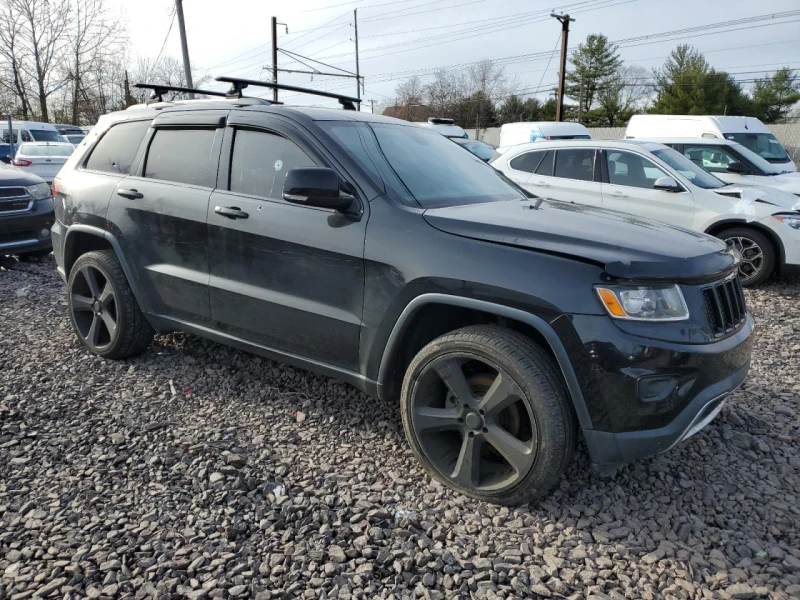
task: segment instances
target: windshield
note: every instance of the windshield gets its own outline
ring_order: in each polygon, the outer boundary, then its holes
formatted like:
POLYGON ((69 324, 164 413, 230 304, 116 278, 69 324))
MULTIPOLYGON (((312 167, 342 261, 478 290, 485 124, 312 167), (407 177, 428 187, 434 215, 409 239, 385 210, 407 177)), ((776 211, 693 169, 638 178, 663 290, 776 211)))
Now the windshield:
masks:
POLYGON ((78 144, 86 137, 82 134, 70 134, 66 136, 69 141, 74 144, 78 144))
POLYGON ((449 140, 434 131, 416 127, 378 123, 369 123, 390 166, 417 202, 424 208, 428 208, 494 201, 526 199, 526 195, 497 171, 473 155, 462 150, 449 140))
POLYGON ((44 141, 59 142, 63 141, 62 136, 57 131, 45 130, 35 130, 29 130, 31 135, 35 141, 44 141))
POLYGON ((671 148, 664 148, 652 151, 652 154, 661 160, 683 176, 696 186, 705 189, 714 189, 722 187, 726 184, 708 172, 698 166, 682 154, 671 148))
POLYGON ((783 170, 767 161, 759 155, 742 145, 734 142, 731 146, 746 159, 751 162, 753 166, 760 170, 762 175, 772 175, 781 173, 783 170))
POLYGON ((67 156, 71 155, 74 149, 71 145, 45 145, 23 144, 19 146, 19 154, 25 156, 37 157, 42 156, 67 156))
POLYGON ((725 138, 736 142, 744 146, 764 159, 770 162, 780 163, 787 162, 790 160, 785 150, 772 133, 727 133, 725 138))
POLYGON ((479 158, 487 162, 498 156, 499 156, 491 146, 479 141, 460 141, 457 142, 479 158))
POLYGON ((548 140, 588 140, 592 138, 588 135, 582 134, 577 134, 573 135, 553 135, 545 137, 548 140))

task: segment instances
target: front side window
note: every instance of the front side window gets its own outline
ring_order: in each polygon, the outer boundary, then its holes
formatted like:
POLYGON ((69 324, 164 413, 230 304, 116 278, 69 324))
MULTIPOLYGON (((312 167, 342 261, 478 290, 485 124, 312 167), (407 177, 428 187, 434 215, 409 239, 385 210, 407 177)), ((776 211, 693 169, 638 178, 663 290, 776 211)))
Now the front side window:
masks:
MULTIPOLYGON (((24 130, 22 130, 21 139, 22 142, 30 142, 34 141, 34 139, 28 131, 24 130)), ((59 140, 47 140, 50 141, 61 141, 59 140)), ((40 141, 44 141, 46 140, 42 140, 40 141)))
POLYGON ((281 199, 284 181, 289 170, 300 167, 312 167, 317 165, 297 144, 277 134, 243 129, 235 131, 230 173, 230 191, 267 198, 281 199))
POLYGON ((144 177, 192 185, 209 186, 209 165, 216 133, 216 129, 172 129, 166 128, 157 130, 151 141, 146 161, 144 177))
POLYGON ((711 172, 727 172, 728 165, 735 162, 741 162, 738 158, 728 152, 724 148, 717 146, 696 146, 686 145, 684 148, 684 155, 695 164, 705 170, 711 172))
POLYGON ((85 165, 86 169, 116 174, 129 174, 135 157, 149 127, 151 120, 137 121, 123 122, 113 126, 106 132, 93 149, 85 165))
POLYGON ((544 156, 546 152, 545 150, 524 153, 516 157, 509 162, 510 167, 515 170, 530 173, 534 172, 544 156))
POLYGON ((593 181, 595 149, 561 149, 557 151, 556 156, 554 175, 556 177, 575 180, 588 181, 593 181))
POLYGON ((606 151, 609 184, 648 189, 653 189, 656 180, 667 175, 666 173, 649 160, 637 154, 623 151, 606 151))
POLYGON ((527 197, 524 192, 500 172, 438 133, 427 128, 381 123, 370 123, 382 152, 388 163, 407 190, 422 207, 429 208, 508 200, 521 200, 527 197))

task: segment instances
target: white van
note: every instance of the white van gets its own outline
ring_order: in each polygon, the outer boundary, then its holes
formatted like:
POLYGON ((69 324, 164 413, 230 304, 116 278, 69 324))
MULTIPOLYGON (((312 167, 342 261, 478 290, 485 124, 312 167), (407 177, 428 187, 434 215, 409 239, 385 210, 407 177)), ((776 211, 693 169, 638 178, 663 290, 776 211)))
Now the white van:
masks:
MULTIPOLYGON (((57 129, 52 125, 47 123, 28 121, 12 121, 12 128, 14 136, 14 144, 17 145, 24 142, 61 142, 65 141, 57 129)), ((2 143, 6 144, 10 143, 10 138, 7 121, 0 121, 0 131, 2 131, 2 143)))
POLYGON ((464 129, 457 125, 455 125, 455 120, 448 118, 432 117, 426 122, 417 122, 415 124, 434 129, 446 137, 451 138, 468 138, 468 135, 464 129))
POLYGON ((520 144, 539 141, 580 139, 584 140, 591 139, 588 129, 580 123, 564 122, 516 122, 502 125, 500 135, 499 153, 503 153, 508 147, 520 144))
POLYGON ((782 172, 793 172, 798 169, 770 129, 755 117, 729 116, 652 115, 634 115, 630 120, 626 130, 625 138, 696 138, 727 139, 743 145, 777 167, 782 172))

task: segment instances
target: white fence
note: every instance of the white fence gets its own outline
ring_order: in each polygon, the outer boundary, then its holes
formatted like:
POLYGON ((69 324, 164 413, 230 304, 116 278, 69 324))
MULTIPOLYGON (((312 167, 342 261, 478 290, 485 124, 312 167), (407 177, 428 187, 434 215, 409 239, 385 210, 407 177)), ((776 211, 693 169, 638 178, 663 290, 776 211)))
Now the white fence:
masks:
MULTIPOLYGON (((769 127, 781 144, 796 163, 800 162, 800 123, 795 124, 782 124, 770 125, 769 127)), ((607 140, 624 138, 625 131, 625 127, 617 127, 613 128, 590 128, 589 130, 593 139, 607 140)), ((489 128, 481 130, 480 139, 495 146, 499 145, 500 139, 500 128, 489 128)), ((475 139, 475 129, 467 129, 470 139, 475 139)))

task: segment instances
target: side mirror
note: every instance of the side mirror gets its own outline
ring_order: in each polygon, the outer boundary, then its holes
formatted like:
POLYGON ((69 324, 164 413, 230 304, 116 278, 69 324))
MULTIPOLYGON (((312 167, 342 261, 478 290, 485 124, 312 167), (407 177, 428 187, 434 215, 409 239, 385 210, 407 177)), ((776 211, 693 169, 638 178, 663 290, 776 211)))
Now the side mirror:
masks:
POLYGON ((733 162, 727 165, 726 170, 731 173, 742 174, 746 174, 750 172, 741 162, 733 162))
POLYGON ((665 176, 657 179, 654 183, 653 188, 657 190, 665 191, 670 192, 679 192, 684 191, 682 187, 673 177, 669 177, 665 176))
POLYGON ((354 201, 352 196, 341 193, 339 175, 333 170, 328 168, 314 167, 302 167, 289 170, 283 186, 283 199, 292 203, 315 207, 331 209, 342 212, 350 208, 354 201))

